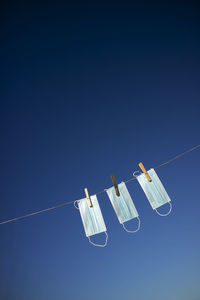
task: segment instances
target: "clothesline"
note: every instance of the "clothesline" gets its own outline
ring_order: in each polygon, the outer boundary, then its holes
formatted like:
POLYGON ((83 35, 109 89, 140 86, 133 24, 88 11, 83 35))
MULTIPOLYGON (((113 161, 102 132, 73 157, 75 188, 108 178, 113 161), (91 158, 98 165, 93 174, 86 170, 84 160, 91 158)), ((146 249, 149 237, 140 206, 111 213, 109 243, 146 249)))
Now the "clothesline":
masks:
MULTIPOLYGON (((13 222, 19 220, 26 218, 52 210, 74 203, 76 200, 72 201, 70 201, 59 204, 56 205, 45 209, 40 210, 30 213, 17 217, 0 222, 0 225, 13 222)), ((170 163, 179 158, 187 154, 188 153, 198 149, 199 147, 200 149, 200 145, 198 145, 180 154, 165 162, 153 168, 156 169, 157 169, 165 165, 170 163)), ((123 182, 128 183, 136 179, 136 176, 125 181, 123 182)), ((95 195, 97 195, 101 194, 105 192, 105 190, 103 190, 101 191, 96 193, 95 195)))

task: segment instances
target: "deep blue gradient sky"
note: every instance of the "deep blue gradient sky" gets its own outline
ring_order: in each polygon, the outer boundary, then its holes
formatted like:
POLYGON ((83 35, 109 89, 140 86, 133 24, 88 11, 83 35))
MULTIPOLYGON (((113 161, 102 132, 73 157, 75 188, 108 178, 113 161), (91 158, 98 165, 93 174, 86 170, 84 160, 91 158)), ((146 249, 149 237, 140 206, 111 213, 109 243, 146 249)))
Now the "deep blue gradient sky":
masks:
MULTIPOLYGON (((200 55, 200 9, 196 1, 179 2, 173 1, 158 3, 150 1, 108 3, 86 2, 69 4, 56 1, 47 3, 29 4, 20 1, 15 4, 5 3, 1 10, 1 59, 0 156, 1 163, 0 172, 0 221, 61 203, 84 197, 84 186, 93 194, 113 185, 109 176, 114 173, 118 182, 131 178, 141 160, 147 168, 153 167, 200 143, 200 55)), ((133 235, 126 233, 120 225, 105 193, 98 197, 109 235, 109 242, 106 248, 96 248, 89 244, 85 235, 79 213, 72 205, 12 223, 0 226, 0 300, 84 300, 88 299, 143 300, 200 300, 200 237, 199 232, 200 220, 199 175, 200 149, 159 169, 158 173, 172 199, 173 211, 169 217, 161 218, 152 210, 137 181, 126 184, 141 217, 141 231, 133 235)))

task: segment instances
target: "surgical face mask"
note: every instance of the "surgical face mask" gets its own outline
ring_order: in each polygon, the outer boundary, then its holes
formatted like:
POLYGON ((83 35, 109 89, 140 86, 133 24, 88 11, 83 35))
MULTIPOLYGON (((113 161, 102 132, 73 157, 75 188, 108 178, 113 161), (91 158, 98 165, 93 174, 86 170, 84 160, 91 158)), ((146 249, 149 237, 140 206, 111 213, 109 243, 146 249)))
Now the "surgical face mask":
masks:
POLYGON ((85 232, 85 233, 89 240, 89 242, 95 246, 104 247, 107 245, 108 236, 106 231, 107 231, 98 201, 96 195, 92 195, 94 196, 90 196, 92 204, 92 207, 89 207, 87 198, 82 199, 74 202, 74 204, 77 209, 79 209, 85 232), (105 244, 102 245, 93 243, 90 238, 90 236, 98 234, 104 232, 106 236, 106 239, 105 244), (78 207, 76 206, 76 202, 78 203, 78 207))
POLYGON ((116 193, 114 186, 106 190, 107 193, 112 205, 120 223, 122 224, 124 229, 128 232, 134 233, 135 232, 139 230, 140 226, 140 221, 138 213, 132 200, 130 195, 124 182, 123 182, 118 185, 119 194, 121 195, 117 196, 116 193), (124 224, 124 222, 126 222, 132 219, 137 217, 138 221, 138 227, 137 229, 133 231, 127 230, 124 224))
POLYGON ((145 174, 144 173, 140 174, 142 175, 136 176, 139 183, 143 190, 153 209, 161 216, 167 216, 171 212, 172 206, 170 202, 171 200, 168 195, 165 189, 156 173, 154 169, 151 169, 147 172, 151 179, 151 182, 149 182, 145 174), (164 214, 162 214, 156 209, 167 203, 169 203, 170 208, 169 209, 168 213, 164 214))

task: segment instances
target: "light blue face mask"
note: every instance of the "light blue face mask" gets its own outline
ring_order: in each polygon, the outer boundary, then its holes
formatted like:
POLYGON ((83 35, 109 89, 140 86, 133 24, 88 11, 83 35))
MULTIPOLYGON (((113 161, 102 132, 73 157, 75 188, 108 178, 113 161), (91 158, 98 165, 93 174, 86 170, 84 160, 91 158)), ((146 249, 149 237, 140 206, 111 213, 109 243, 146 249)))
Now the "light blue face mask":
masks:
POLYGON ((106 191, 116 214, 120 223, 122 224, 124 229, 128 232, 132 233, 137 232, 140 228, 140 221, 139 216, 131 197, 124 182, 123 182, 118 185, 119 194, 121 195, 117 196, 116 193, 114 186, 110 188, 106 190, 106 191), (124 222, 126 222, 132 219, 137 217, 138 221, 138 227, 137 229, 133 231, 127 230, 124 224, 124 222))
POLYGON ((86 236, 88 237, 90 243, 94 245, 95 246, 104 247, 107 245, 108 235, 106 231, 107 231, 98 201, 96 195, 92 195, 94 196, 90 196, 92 204, 92 207, 89 207, 87 198, 75 201, 74 204, 75 208, 79 209, 84 228, 86 236), (90 238, 90 236, 98 234, 104 232, 105 232, 106 238, 106 242, 102 245, 93 243, 90 238), (76 206, 76 202, 78 203, 78 207, 76 206))
MULTIPOLYGON (((147 179, 146 174, 142 173, 138 176, 136 176, 139 183, 143 190, 153 209, 161 216, 165 216, 169 215, 172 209, 171 199, 169 197, 164 187, 156 173, 154 169, 149 169, 148 173, 152 181, 150 183, 147 179), (157 208, 165 204, 168 202, 170 207, 168 213, 164 214, 159 213, 157 209, 157 208)), ((135 176, 136 171, 133 175, 135 176)))

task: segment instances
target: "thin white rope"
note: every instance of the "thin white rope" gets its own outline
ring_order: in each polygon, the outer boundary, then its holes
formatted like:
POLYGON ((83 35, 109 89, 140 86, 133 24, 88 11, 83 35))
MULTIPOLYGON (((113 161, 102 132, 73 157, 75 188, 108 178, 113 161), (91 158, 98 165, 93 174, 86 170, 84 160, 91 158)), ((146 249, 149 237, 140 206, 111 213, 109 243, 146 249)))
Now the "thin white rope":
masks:
POLYGON ((97 247, 106 247, 108 240, 108 236, 107 232, 104 232, 106 236, 106 239, 104 244, 97 244, 91 241, 90 236, 88 236, 88 239, 91 244, 97 247))
MULTIPOLYGON (((0 224, 1 225, 9 223, 20 220, 26 218, 36 215, 52 210, 63 207, 69 205, 73 203, 78 200, 74 200, 76 201, 70 201, 55 205, 51 207, 33 212, 17 217, 5 220, 6 221, 1 221, 0 224)), ((153 168, 156 169, 157 169, 187 154, 188 153, 193 151, 197 149, 200 149, 200 145, 198 145, 182 153, 167 161, 153 168)), ((136 177, 133 173, 134 177, 129 179, 130 180, 123 181, 126 183, 132 182, 132 181, 136 180, 137 175, 136 177)), ((96 193, 96 195, 98 195, 103 193, 107 190, 103 190, 101 191, 96 193)), ((135 173, 138 171, 134 172, 135 173)))
POLYGON ((172 206, 171 202, 168 202, 168 203, 170 207, 169 206, 169 210, 166 214, 162 214, 156 209, 155 209, 158 215, 161 216, 167 216, 171 213, 172 209, 172 206))
POLYGON ((134 233, 138 231, 139 231, 140 227, 140 222, 141 224, 140 219, 141 218, 137 217, 138 221, 138 225, 137 229, 133 231, 129 230, 125 227, 124 223, 122 223, 122 225, 125 231, 129 233, 134 233))

